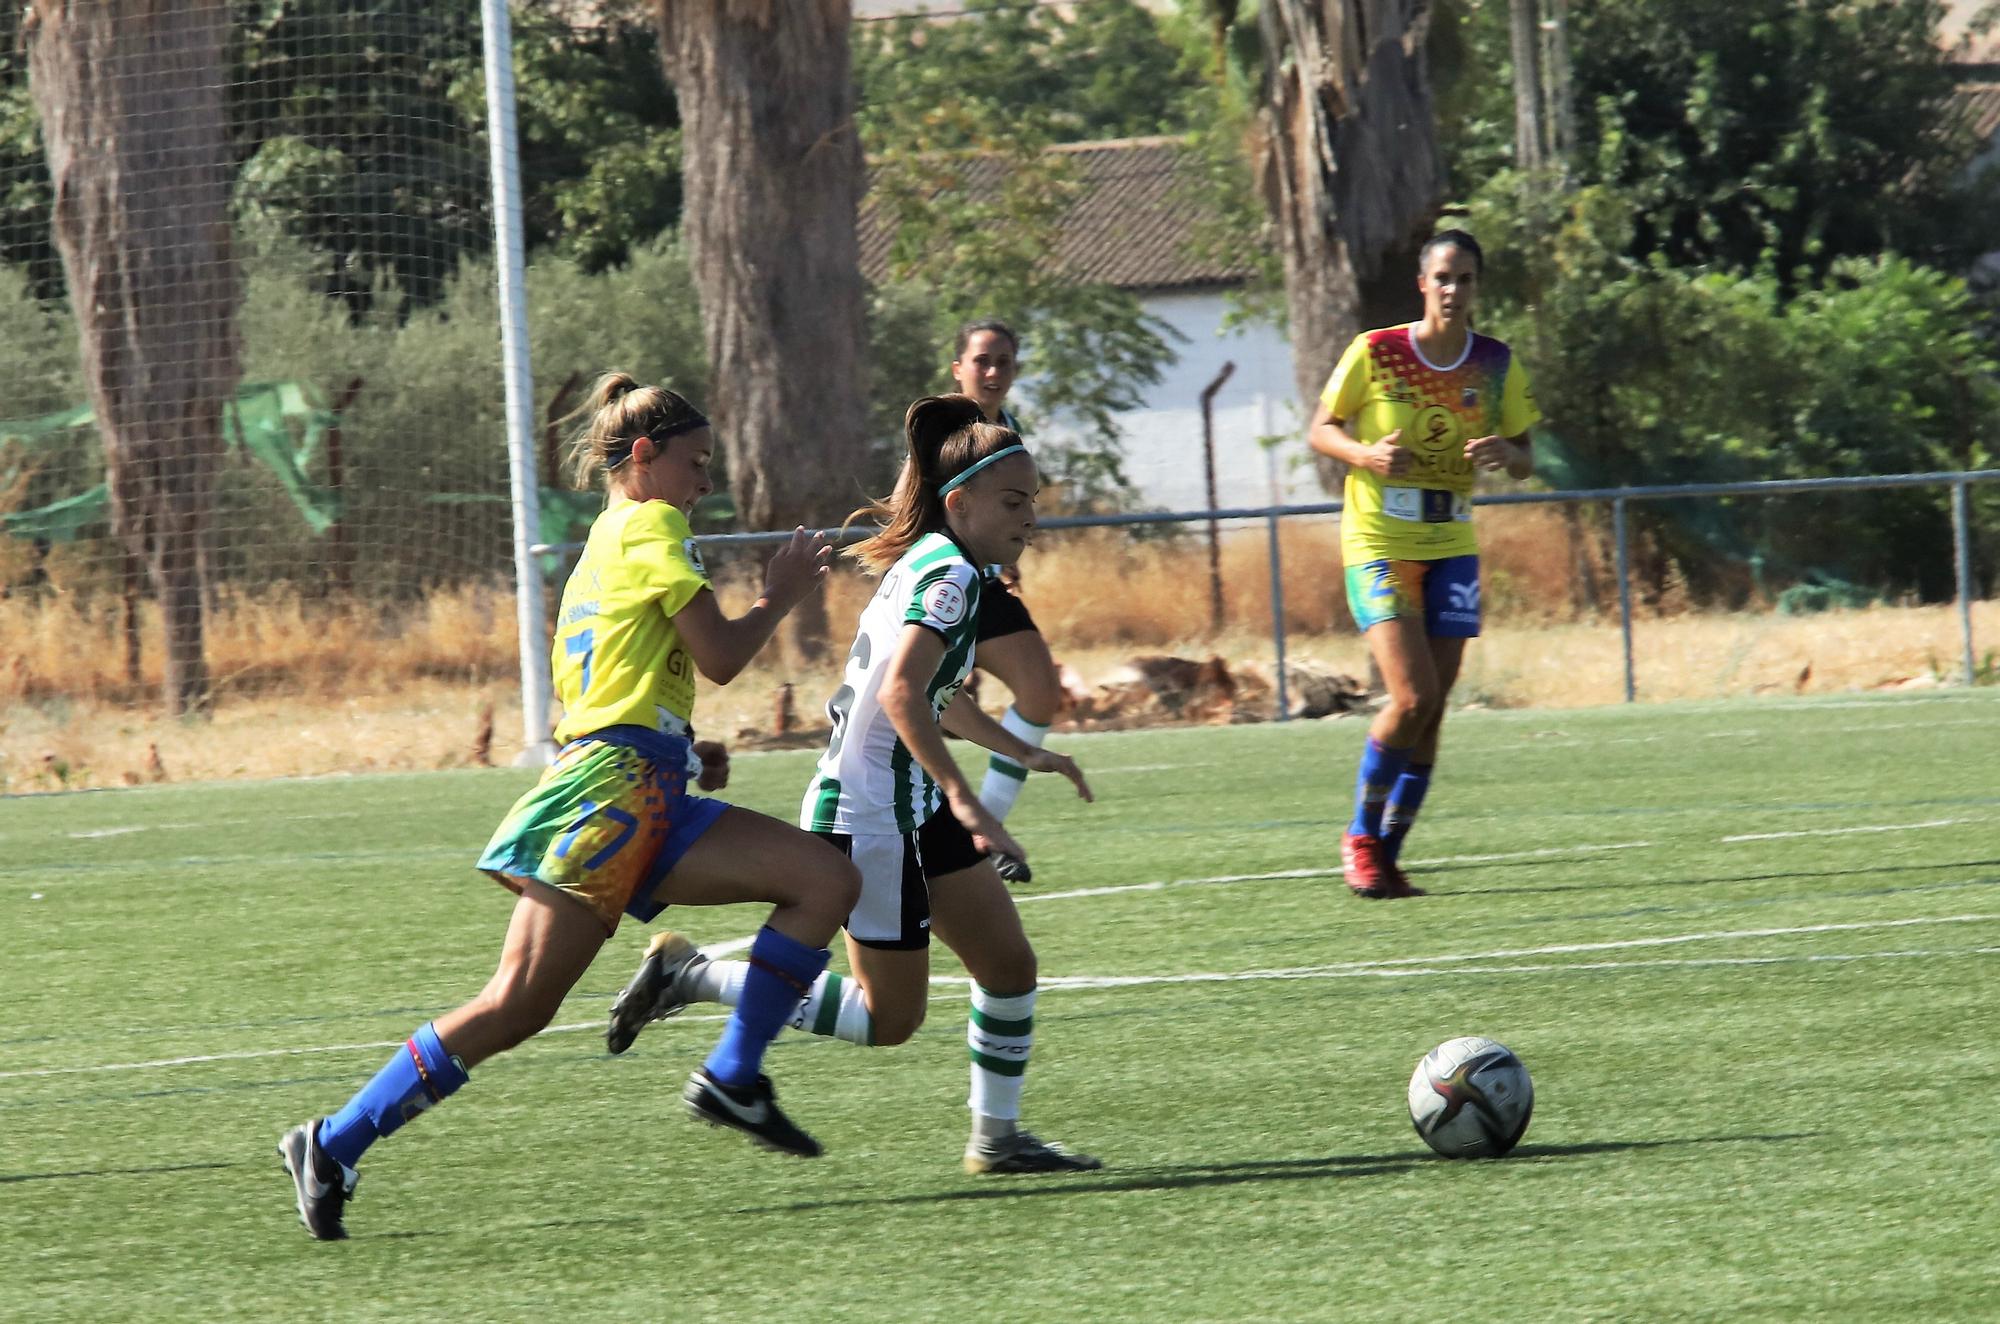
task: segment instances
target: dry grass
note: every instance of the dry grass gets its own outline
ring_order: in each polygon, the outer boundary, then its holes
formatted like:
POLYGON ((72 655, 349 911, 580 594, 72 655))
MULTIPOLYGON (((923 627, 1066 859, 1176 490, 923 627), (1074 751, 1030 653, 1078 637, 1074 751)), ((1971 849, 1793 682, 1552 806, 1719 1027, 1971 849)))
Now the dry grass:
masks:
MULTIPOLYGON (((451 766, 480 761, 478 731, 491 726, 490 761, 507 764, 522 750, 511 596, 497 589, 437 593, 395 614, 286 594, 223 601, 211 620, 208 653, 219 696, 212 718, 182 722, 153 716, 160 675, 155 613, 142 606, 140 681, 125 676, 122 610, 115 599, 0 600, 0 635, 12 657, 0 673, 0 791, 451 766)), ((1028 600, 1061 659, 1093 686, 1137 653, 1217 656, 1269 672, 1272 653, 1264 529, 1229 531, 1221 544, 1224 624, 1210 632, 1207 546, 1198 529, 1178 538, 1135 541, 1102 529, 1049 535, 1025 567, 1028 600)), ((1867 689, 1955 680, 1961 664, 1955 607, 1883 607, 1794 618, 1765 612, 1692 614, 1670 594, 1644 611, 1634 630, 1638 696, 1647 701, 1867 689)), ((1623 699, 1623 660, 1615 611, 1606 611, 1603 548, 1550 509, 1502 507, 1483 523, 1490 633, 1472 648, 1456 699, 1498 706, 1581 706, 1623 699)), ((1346 617, 1334 523, 1290 520, 1281 542, 1290 658, 1365 676, 1366 650, 1346 617)), ((729 689, 705 689, 698 715, 707 732, 770 731, 778 686, 794 683, 800 722, 812 727, 840 653, 807 663, 789 645, 773 649, 729 689)), ((827 607, 839 644, 874 583, 844 569, 828 588, 827 607)), ((725 608, 740 611, 755 585, 754 566, 735 565, 719 575, 725 608)), ((1975 638, 2000 641, 2000 602, 1975 605, 1975 638)))

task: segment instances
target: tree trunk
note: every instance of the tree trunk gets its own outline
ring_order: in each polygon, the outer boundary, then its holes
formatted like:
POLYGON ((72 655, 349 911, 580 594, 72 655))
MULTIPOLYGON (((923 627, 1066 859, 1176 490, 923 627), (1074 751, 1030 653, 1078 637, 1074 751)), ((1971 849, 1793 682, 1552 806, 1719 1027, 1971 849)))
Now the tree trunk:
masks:
MULTIPOLYGON (((860 503, 858 480, 866 454, 866 326, 855 219, 864 178, 850 75, 848 0, 662 0, 658 16, 665 65, 678 94, 683 131, 684 230, 702 311, 711 381, 708 406, 727 456, 730 488, 748 528, 767 529, 833 523, 860 503)), ((825 611, 817 596, 795 617, 792 640, 811 657, 820 645, 825 611)))
POLYGON ((104 447, 113 531, 145 569, 163 612, 166 660, 164 698, 175 714, 202 709, 209 699, 203 635, 205 537, 222 447, 219 418, 238 376, 235 318, 238 290, 229 215, 232 172, 225 131, 223 50, 228 22, 226 6, 190 0, 33 0, 24 32, 55 198, 53 224, 80 333, 84 365, 104 447))
POLYGON ((1539 171, 1546 164, 1548 143, 1541 63, 1541 25, 1539 0, 1510 0, 1510 50, 1515 111, 1515 165, 1523 171, 1539 171))
MULTIPOLYGON (((1408 314, 1415 273, 1411 258, 1435 220, 1445 190, 1423 47, 1429 18, 1429 0, 1264 0, 1258 20, 1264 80, 1257 152, 1259 187, 1280 234, 1296 386, 1309 412, 1348 341, 1374 319, 1399 320, 1408 314)), ((1338 475, 1322 465, 1322 481, 1332 483, 1338 475)))

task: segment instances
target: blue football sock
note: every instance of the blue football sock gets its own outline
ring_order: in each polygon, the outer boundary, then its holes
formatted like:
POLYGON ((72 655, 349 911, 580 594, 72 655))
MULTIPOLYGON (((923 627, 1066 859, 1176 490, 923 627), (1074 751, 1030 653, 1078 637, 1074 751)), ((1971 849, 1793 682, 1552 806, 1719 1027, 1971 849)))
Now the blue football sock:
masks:
POLYGON ((345 1107, 322 1123, 317 1137, 321 1149, 347 1167, 356 1167, 363 1153, 377 1140, 392 1134, 405 1123, 458 1090, 468 1079, 467 1071, 456 1058, 447 1053, 431 1022, 419 1027, 407 1041, 345 1107))
POLYGON ((758 1075, 765 1049, 794 1013, 828 962, 829 952, 807 946, 766 925, 753 940, 740 998, 720 1039, 704 1065, 710 1077, 726 1085, 748 1085, 758 1075))
POLYGON ((1355 813, 1348 830, 1353 835, 1380 836, 1384 804, 1410 756, 1410 748, 1385 748, 1372 737, 1367 740, 1358 768, 1355 793, 1355 813))
POLYGON ((1405 768, 1388 795, 1382 818, 1383 857, 1388 864, 1396 864, 1403 843, 1423 802, 1429 787, 1433 765, 1410 763, 1405 768))

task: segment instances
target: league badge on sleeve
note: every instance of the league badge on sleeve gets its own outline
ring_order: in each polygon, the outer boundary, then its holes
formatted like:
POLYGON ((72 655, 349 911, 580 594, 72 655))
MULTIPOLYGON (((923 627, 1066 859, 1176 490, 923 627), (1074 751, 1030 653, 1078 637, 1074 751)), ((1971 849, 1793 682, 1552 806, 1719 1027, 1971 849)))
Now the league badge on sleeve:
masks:
POLYGON ((924 595, 923 602, 926 614, 941 624, 948 626, 957 624, 964 616, 967 605, 965 593, 959 585, 945 578, 933 585, 924 595))
POLYGON ((695 538, 690 537, 683 540, 682 545, 685 556, 695 571, 706 580, 707 574, 700 550, 695 538))

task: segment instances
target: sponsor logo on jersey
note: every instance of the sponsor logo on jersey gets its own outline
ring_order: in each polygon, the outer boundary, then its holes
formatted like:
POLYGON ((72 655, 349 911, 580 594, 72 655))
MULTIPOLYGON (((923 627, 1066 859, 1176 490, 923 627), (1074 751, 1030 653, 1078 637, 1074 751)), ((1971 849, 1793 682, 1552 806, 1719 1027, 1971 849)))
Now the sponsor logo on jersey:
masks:
POLYGON ((967 606, 965 593, 959 585, 949 580, 942 580, 928 589, 923 600, 926 613, 941 624, 950 625, 958 623, 964 616, 967 606))

